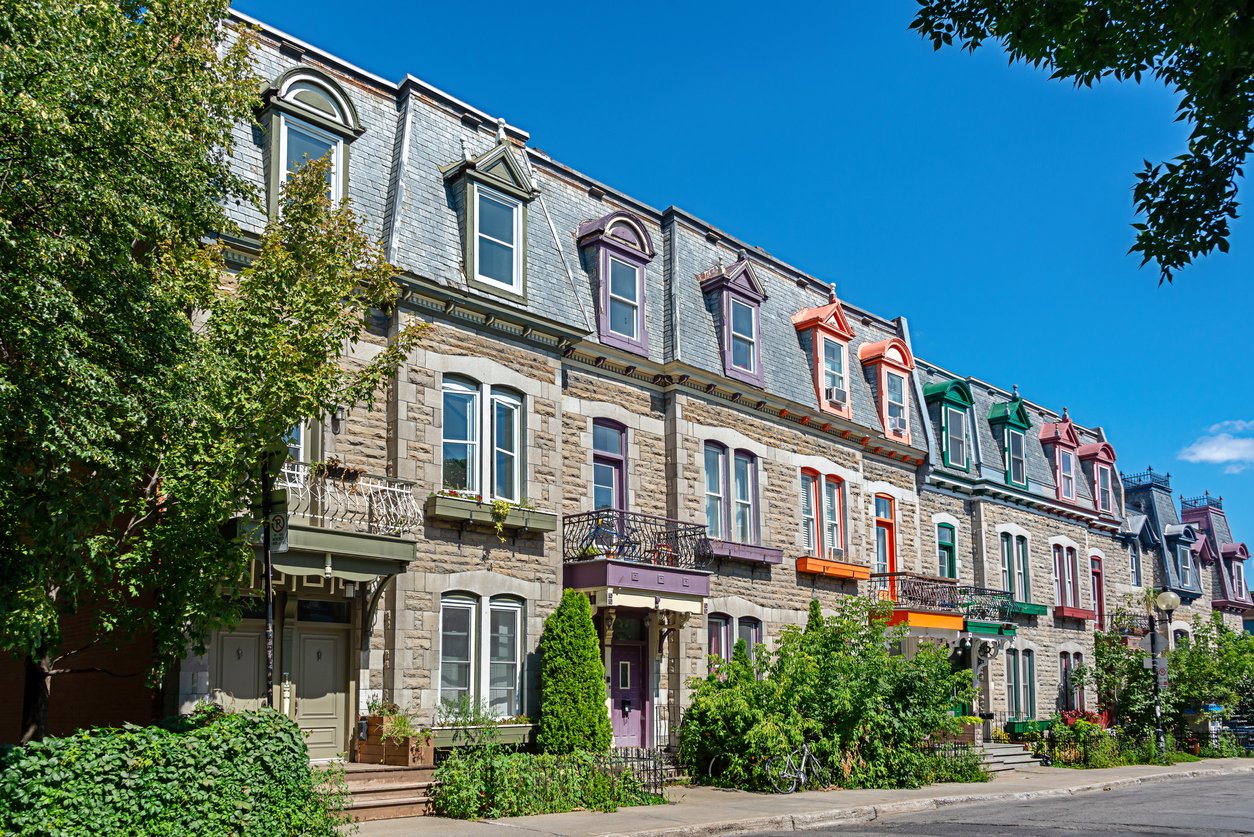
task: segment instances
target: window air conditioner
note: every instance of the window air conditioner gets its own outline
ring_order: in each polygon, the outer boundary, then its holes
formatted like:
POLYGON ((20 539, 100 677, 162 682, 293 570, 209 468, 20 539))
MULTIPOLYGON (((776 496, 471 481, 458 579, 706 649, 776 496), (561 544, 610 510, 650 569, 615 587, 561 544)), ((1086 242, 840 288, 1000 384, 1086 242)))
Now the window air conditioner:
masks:
POLYGON ((843 404, 847 401, 847 391, 843 389, 834 387, 827 387, 824 391, 825 400, 830 403, 843 404))
POLYGON ((897 435, 903 435, 906 429, 906 422, 904 417, 890 417, 890 430, 897 435))

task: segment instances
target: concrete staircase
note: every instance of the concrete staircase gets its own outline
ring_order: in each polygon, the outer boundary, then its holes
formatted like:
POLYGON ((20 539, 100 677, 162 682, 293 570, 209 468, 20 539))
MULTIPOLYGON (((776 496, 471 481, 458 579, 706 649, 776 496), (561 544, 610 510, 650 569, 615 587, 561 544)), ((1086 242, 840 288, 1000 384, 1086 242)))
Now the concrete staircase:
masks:
POLYGON ((984 742, 981 746, 983 753, 983 766, 986 771, 993 773, 1012 771, 1019 767, 1028 766, 1036 766, 1040 764, 1039 760, 1028 750, 1024 749, 1022 744, 1012 743, 984 742))
POLYGON ((348 810, 355 821, 364 821, 418 816, 432 813, 431 795, 434 767, 396 767, 351 763, 345 766, 345 777, 351 797, 348 810))

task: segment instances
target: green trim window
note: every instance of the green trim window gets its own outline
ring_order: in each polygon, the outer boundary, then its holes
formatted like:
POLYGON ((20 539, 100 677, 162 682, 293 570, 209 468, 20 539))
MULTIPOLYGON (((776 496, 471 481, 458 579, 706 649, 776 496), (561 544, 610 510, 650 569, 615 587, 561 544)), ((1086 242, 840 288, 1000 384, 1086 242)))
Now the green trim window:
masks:
POLYGON ((1013 536, 1009 533, 1002 533, 1000 537, 1001 551, 1001 581, 1002 589, 1010 593, 1013 599, 1015 593, 1013 559, 1013 536))
POLYGON ((956 579, 958 575, 955 530, 951 524, 941 522, 937 527, 938 573, 941 577, 956 579))
POLYGON ((1010 720, 1027 720, 1035 717, 1036 692, 1035 687, 1035 655, 1032 649, 1017 650, 1012 648, 1006 651, 1006 679, 1007 713, 1010 720))
POLYGON ((1006 484, 1023 489, 1028 489, 1026 432, 1031 426, 1031 419, 1023 400, 1018 394, 1017 388, 1011 401, 993 404, 988 415, 988 421, 993 430, 1001 429, 1006 484))
POLYGON ((947 405, 943 408, 944 418, 944 456, 946 466, 966 470, 969 466, 966 437, 966 410, 947 405))
POLYGON ((963 381, 945 381, 924 386, 924 397, 929 403, 938 405, 938 421, 940 429, 940 445, 943 463, 946 467, 967 471, 970 467, 970 451, 968 414, 972 404, 972 399, 968 385, 963 381))
POLYGON ((1027 488, 1026 459, 1026 437, 1024 431, 1007 426, 1005 436, 1006 466, 1006 483, 1023 488, 1027 488))
POLYGON ((1030 560, 1027 536, 1019 535, 1015 537, 1016 571, 1014 588, 1017 592, 1016 600, 1027 602, 1031 600, 1030 571, 1030 560))

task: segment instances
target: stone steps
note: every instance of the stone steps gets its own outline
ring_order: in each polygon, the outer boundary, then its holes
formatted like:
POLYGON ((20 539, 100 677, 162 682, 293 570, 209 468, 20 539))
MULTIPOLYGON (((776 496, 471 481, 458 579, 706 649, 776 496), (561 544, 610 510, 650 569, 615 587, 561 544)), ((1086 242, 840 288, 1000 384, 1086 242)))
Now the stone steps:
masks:
POLYGON ((427 815, 432 812, 432 791, 436 783, 433 778, 434 766, 430 765, 409 768, 351 764, 346 766, 346 780, 351 798, 346 810, 357 822, 427 815))
POLYGON ((1039 760, 1029 751, 1025 750, 1021 744, 991 742, 982 744, 984 769, 991 773, 1011 771, 1020 766, 1034 766, 1039 764, 1039 760))

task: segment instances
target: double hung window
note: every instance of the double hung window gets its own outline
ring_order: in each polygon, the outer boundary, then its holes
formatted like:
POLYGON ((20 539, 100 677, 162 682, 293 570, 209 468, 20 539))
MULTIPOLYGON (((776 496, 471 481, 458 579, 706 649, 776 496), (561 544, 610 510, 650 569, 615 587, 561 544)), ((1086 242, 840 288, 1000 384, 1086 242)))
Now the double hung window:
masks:
POLYGON ((333 202, 340 199, 339 172, 341 164, 343 141, 332 133, 320 129, 305 121, 283 114, 280 116, 281 146, 280 152, 284 167, 284 180, 288 179, 300 167, 310 162, 330 156, 330 163, 327 173, 328 196, 333 202))
POLYGON ((522 293, 521 226, 521 201, 476 183, 474 189, 475 211, 474 252, 475 278, 494 286, 516 293, 522 293))
POLYGON ((889 431, 898 434, 904 434, 906 427, 905 377, 889 370, 885 375, 887 395, 886 402, 889 431))
POLYGON ((757 308, 733 296, 729 297, 730 315, 731 365, 748 373, 757 373, 757 348, 758 337, 757 308))
POLYGON ((1096 467, 1097 504, 1099 512, 1111 512, 1113 508, 1112 475, 1111 467, 1100 465, 1096 467))
POLYGON ((518 714, 521 710, 523 601, 508 597, 495 597, 484 603, 477 597, 466 594, 446 594, 441 601, 440 660, 440 678, 439 701, 446 705, 467 701, 478 704, 486 703, 489 710, 498 717, 518 714))
POLYGON ((640 278, 642 271, 640 267, 609 255, 608 326, 611 332, 632 341, 640 341, 640 278))
POLYGON ((1181 586, 1193 586, 1195 583, 1194 577, 1192 556, 1190 546, 1186 544, 1181 543, 1176 545, 1176 567, 1181 586))
POLYGON ((955 529, 952 525, 945 523, 937 524, 936 532, 938 555, 938 575, 943 577, 956 579, 958 576, 957 565, 955 529))
POLYGON ((1065 710, 1085 709, 1085 697, 1084 690, 1073 682, 1073 675, 1077 667, 1083 664, 1083 654, 1076 652, 1063 652, 1059 656, 1060 709, 1065 710))
POLYGON ((890 496, 878 495, 874 498, 875 530, 875 573, 890 573, 895 571, 895 526, 894 503, 890 496))
POLYGON ((1143 585, 1141 552, 1137 541, 1130 541, 1127 548, 1129 560, 1130 577, 1132 585, 1138 587, 1143 585))
POLYGON ((1007 482, 1025 488, 1027 483, 1026 468, 1026 445, 1024 432, 1014 428, 1006 427, 1006 462, 1007 482))
POLYGON ((756 542, 757 517, 757 478, 756 457, 744 451, 737 451, 734 457, 733 493, 734 515, 734 536, 738 542, 748 544, 756 542))
POLYGON ((824 481, 823 525, 825 546, 829 550, 844 549, 842 530, 844 507, 842 492, 843 482, 837 478, 829 476, 824 481))
POLYGON ((726 534, 725 522, 726 518, 726 471, 727 449, 714 443, 706 443, 704 449, 705 475, 705 505, 708 537, 725 540, 726 534))
POLYGON ((1035 655, 1033 650, 1027 649, 1021 651, 1012 648, 1006 651, 1006 689, 1008 713, 1012 720, 1034 719, 1036 706, 1035 683, 1035 655))
POLYGON ((739 617, 737 631, 738 629, 737 639, 745 642, 747 652, 751 660, 755 657, 756 647, 762 643, 762 628, 760 620, 750 617, 739 617))
POLYGON ((730 659, 731 651, 729 641, 731 618, 724 614, 715 614, 707 616, 707 653, 725 660, 730 659))
POLYGON ((1053 547, 1055 598, 1057 604, 1072 607, 1079 607, 1079 585, 1076 549, 1056 543, 1053 547))
POLYGON ((1016 561, 1015 586, 1011 589, 1019 601, 1027 602, 1031 600, 1030 557, 1027 537, 1018 534, 1015 538, 1016 561))
POLYGON ((522 404, 522 397, 513 391, 479 384, 467 379, 449 377, 444 380, 442 399, 442 488, 514 502, 521 501, 522 404), (481 429, 489 427, 490 436, 484 441, 481 429))
POLYGON ((823 375, 824 397, 828 402, 838 401, 842 402, 847 401, 847 391, 845 374, 847 345, 832 339, 823 339, 823 375))
POLYGON ((1001 583, 1002 589, 1010 593, 1014 598, 1015 592, 1015 575, 1013 545, 1013 535, 1003 532, 1000 537, 1001 557, 1001 583))
POLYGON ((756 544, 758 539, 758 474, 756 457, 748 451, 738 450, 731 452, 718 442, 705 442, 705 467, 707 531, 709 537, 723 540, 729 538, 742 544, 756 544))
POLYGON ((966 447, 966 411, 954 407, 945 405, 945 448, 946 464, 952 467, 963 468, 968 468, 968 459, 966 447))
POLYGON ((618 422, 605 419, 596 419, 593 423, 593 498, 595 509, 626 510, 625 488, 626 484, 626 431, 618 422))
POLYGON ((822 558, 832 551, 843 548, 842 533, 843 504, 841 493, 842 481, 833 476, 824 477, 816 472, 804 471, 801 476, 802 484, 802 516, 803 542, 806 553, 822 558))
POLYGON ((802 520, 803 542, 806 553, 813 554, 818 551, 819 536, 818 486, 819 480, 817 475, 803 473, 801 478, 802 486, 802 520))
POLYGON ((1075 456, 1070 450, 1059 450, 1059 474, 1061 495, 1063 499, 1074 500, 1076 496, 1075 483, 1075 456))

